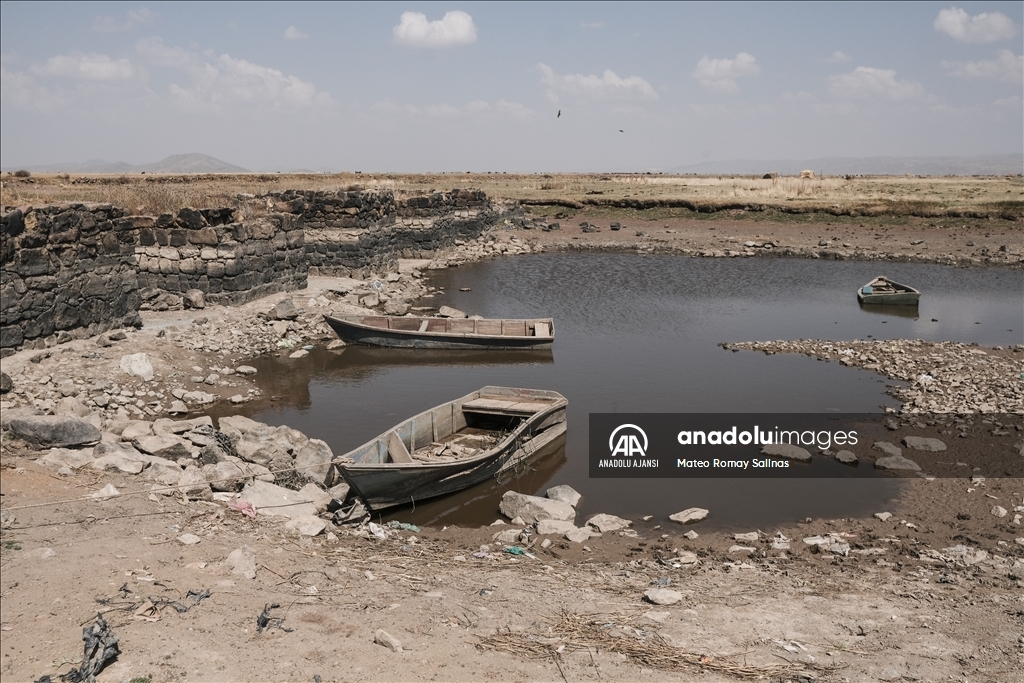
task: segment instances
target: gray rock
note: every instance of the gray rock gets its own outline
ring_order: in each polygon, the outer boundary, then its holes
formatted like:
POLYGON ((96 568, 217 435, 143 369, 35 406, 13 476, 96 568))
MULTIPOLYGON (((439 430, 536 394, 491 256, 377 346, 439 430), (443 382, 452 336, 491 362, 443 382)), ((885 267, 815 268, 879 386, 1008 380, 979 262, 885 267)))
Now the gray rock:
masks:
POLYGON ((845 464, 856 464, 858 461, 856 454, 848 450, 841 450, 836 453, 835 458, 838 462, 845 464))
POLYGON ((277 321, 273 322, 271 326, 274 332, 277 337, 284 337, 289 331, 291 327, 287 321, 277 321))
POLYGON ((675 604, 681 601, 683 597, 682 593, 668 588, 652 588, 644 591, 644 598, 651 603, 662 606, 675 604))
POLYGON ((233 492, 241 490, 248 477, 239 465, 229 460, 224 460, 211 464, 204 465, 201 469, 203 476, 209 483, 212 490, 220 492, 233 492))
POLYGON ((742 542, 757 542, 759 539, 759 534, 755 531, 756 532, 742 533, 734 534, 734 540, 742 542))
POLYGON ((872 448, 885 454, 891 456, 902 456, 902 449, 888 442, 880 441, 873 444, 872 448))
POLYGON ((288 489, 257 479, 246 485, 240 496, 257 508, 259 514, 270 516, 282 516, 292 518, 316 515, 316 506, 305 496, 296 491, 288 489))
POLYGON ((270 317, 277 320, 293 320, 298 317, 299 312, 290 298, 286 298, 277 303, 270 312, 270 317))
POLYGON ((14 384, 11 378, 5 372, 0 372, 0 394, 5 394, 13 390, 14 384))
POLYGON ((575 543, 582 543, 588 540, 597 534, 588 527, 582 527, 580 528, 575 528, 564 533, 564 537, 568 540, 575 543))
POLYGON ((411 305, 407 302, 396 299, 391 299, 385 303, 384 312, 386 315, 399 316, 403 316, 410 311, 411 305))
POLYGON ((322 519, 314 515, 305 515, 292 518, 285 524, 285 528, 298 533, 299 535, 312 537, 322 533, 326 527, 326 522, 322 519))
POLYGON ((512 491, 507 491, 503 496, 499 507, 500 511, 508 518, 521 517, 528 525, 544 519, 571 521, 575 519, 575 511, 572 506, 564 502, 536 496, 527 495, 512 491))
POLYGON ((920 471, 921 469, 919 465, 913 461, 898 455, 878 458, 874 463, 875 469, 892 470, 899 470, 920 471))
POLYGON ((572 521, 545 519, 537 522, 536 525, 538 535, 549 535, 553 534, 558 535, 565 534, 574 530, 578 529, 572 521))
POLYGON ((694 530, 690 530, 682 535, 690 540, 694 540, 698 538, 699 534, 694 530))
POLYGON ((201 538, 193 534, 189 533, 185 533, 177 537, 178 542, 184 545, 195 545, 201 542, 201 538))
POLYGON ((182 398, 185 402, 203 405, 211 403, 215 401, 217 397, 214 395, 206 392, 198 391, 189 391, 184 394, 182 398))
POLYGON ((289 354, 289 358, 293 359, 297 359, 305 357, 309 355, 309 351, 304 349, 299 349, 289 354))
POLYGON ((495 542, 503 544, 512 544, 519 541, 522 532, 522 528, 513 528, 500 531, 492 535, 492 542, 495 542))
POLYGON ((178 415, 187 414, 189 410, 186 404, 181 400, 173 400, 167 412, 173 415, 178 415))
POLYGON ((154 378, 154 370, 150 361, 145 353, 137 353, 123 356, 120 360, 119 366, 122 372, 132 376, 137 376, 148 382, 154 378))
POLYGON ((892 513, 888 512, 881 512, 873 514, 875 515, 873 516, 883 522, 888 521, 892 517, 892 513))
POLYGON ((902 439, 903 444, 909 448, 920 451, 935 452, 946 451, 946 446, 941 440, 933 438, 928 438, 913 436, 907 436, 902 439))
POLYGON ((256 576, 256 563, 255 556, 247 545, 243 545, 236 549, 229 554, 226 559, 226 563, 231 569, 232 574, 253 580, 256 576))
POLYGON ((19 437, 31 445, 37 448, 89 446, 99 443, 101 439, 101 433, 95 426, 77 417, 65 416, 40 416, 22 416, 11 419, 8 428, 19 437))
POLYGON ((710 513, 707 509, 693 507, 674 514, 670 515, 669 520, 682 524, 686 524, 702 520, 710 513))
POLYGON ((1004 517, 1009 513, 1006 509, 1001 506, 997 505, 991 509, 990 514, 998 518, 1004 517))
POLYGON ((178 485, 180 492, 185 496, 191 499, 212 500, 213 496, 211 487, 202 474, 201 470, 196 465, 189 465, 180 475, 178 485))
POLYGON ((403 651, 401 641, 383 629, 378 629, 375 633, 374 642, 388 648, 392 651, 398 653, 403 651))
MULTIPOLYGON (((162 460, 159 462, 151 463, 145 473, 144 477, 159 484, 163 487, 173 487, 178 485, 183 471, 182 468, 175 463, 167 460, 162 460)), ((164 491, 165 495, 173 495, 173 490, 164 491)))
POLYGON ((128 441, 132 441, 140 437, 153 434, 153 423, 146 421, 132 421, 127 424, 120 433, 123 440, 128 441))
POLYGON ((44 414, 41 411, 35 408, 22 406, 24 407, 20 407, 0 410, 0 426, 5 431, 9 431, 11 428, 10 424, 15 418, 36 416, 44 414))
POLYGON ((779 457, 804 462, 810 462, 812 458, 811 452, 801 447, 791 444, 771 444, 762 447, 760 453, 764 455, 779 457))
POLYGON ((170 460, 176 460, 183 457, 191 457, 191 452, 185 439, 172 434, 141 436, 131 442, 139 451, 170 460))
POLYGON ((439 317, 454 318, 467 318, 468 314, 458 309, 447 306, 441 306, 438 312, 439 317))
POLYGON ((65 396, 59 400, 54 408, 54 414, 72 416, 81 418, 85 418, 90 415, 91 410, 85 406, 76 398, 72 396, 65 396))
POLYGON ((549 488, 546 492, 546 497, 550 499, 567 503, 575 508, 581 498, 581 494, 570 486, 566 485, 560 485, 549 488))
POLYGON ((733 553, 740 552, 747 554, 753 553, 756 549, 748 546, 732 545, 728 550, 729 553, 733 553))
MULTIPOLYGON (((93 460, 90 464, 90 468, 102 471, 111 471, 115 470, 130 474, 138 474, 142 472, 148 464, 148 462, 143 461, 140 454, 135 450, 135 457, 125 452, 116 451, 100 455, 93 460)), ((102 443, 94 449, 94 455, 97 449, 104 446, 119 446, 122 444, 104 444, 102 443)))
POLYGON ((57 448, 53 448, 40 458, 39 462, 57 467, 69 467, 73 469, 78 469, 91 463, 94 459, 92 448, 77 449, 57 448))
POLYGON ((253 375, 257 373, 257 369, 254 367, 246 365, 241 365, 235 368, 235 372, 239 374, 244 376, 248 376, 253 375))
POLYGON ((633 522, 610 514, 600 513, 587 520, 586 524, 592 527, 602 533, 620 530, 630 527, 633 522))
POLYGON ((332 494, 320 489, 316 484, 310 483, 305 485, 299 490, 299 494, 308 498, 315 506, 318 513, 324 512, 331 501, 334 497, 332 494))
POLYGON ((183 296, 183 304, 186 309, 205 309, 205 294, 199 289, 189 289, 183 296))

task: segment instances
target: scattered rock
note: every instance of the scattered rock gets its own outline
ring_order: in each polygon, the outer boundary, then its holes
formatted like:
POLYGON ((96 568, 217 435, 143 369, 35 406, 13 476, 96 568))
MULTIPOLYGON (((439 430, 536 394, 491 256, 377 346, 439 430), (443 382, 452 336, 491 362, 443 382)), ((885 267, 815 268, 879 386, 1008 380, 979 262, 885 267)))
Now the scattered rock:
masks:
POLYGON ((845 464, 856 464, 858 461, 856 454, 848 450, 840 450, 835 455, 835 459, 839 462, 845 464))
POLYGON ((333 350, 344 349, 348 344, 344 340, 338 339, 330 342, 327 346, 327 350, 333 350))
POLYGON ((747 546, 733 545, 728 549, 728 553, 732 553, 741 552, 747 554, 755 552, 755 548, 747 546))
POLYGON ((194 545, 200 543, 201 539, 197 536, 188 532, 177 537, 178 542, 184 545, 194 545))
POLYGON ((914 436, 908 436, 903 438, 902 442, 909 448, 920 451, 937 452, 946 450, 946 446, 941 440, 933 438, 926 438, 914 436))
POLYGON ((681 601, 683 597, 682 593, 668 588, 652 588, 644 591, 644 598, 648 601, 654 604, 663 606, 675 604, 681 601))
POLYGON ((588 540, 595 535, 589 527, 580 527, 565 532, 564 537, 568 540, 575 543, 582 543, 588 540))
POLYGON ((613 515, 601 513, 593 516, 585 523, 602 533, 626 529, 632 525, 632 521, 621 518, 613 515))
POLYGON ((326 527, 326 522, 322 519, 314 515, 303 515, 294 517, 285 524, 286 528, 296 532, 301 535, 313 537, 323 532, 326 527))
POLYGON ((288 357, 293 359, 297 359, 305 357, 309 355, 309 351, 304 349, 299 349, 299 350, 292 352, 288 357))
POLYGON ((331 493, 326 492, 313 483, 310 483, 303 486, 299 491, 300 496, 305 496, 309 501, 313 503, 319 513, 325 511, 334 497, 331 493))
POLYGON ((694 530, 690 530, 683 534, 684 537, 690 540, 694 540, 698 538, 699 534, 694 530))
POLYGON ((200 289, 189 289, 183 296, 183 304, 186 309, 205 309, 205 295, 200 289))
POLYGON ((572 521, 546 519, 536 522, 537 533, 540 535, 549 535, 553 534, 558 535, 565 534, 578 528, 572 521))
POLYGON ((270 311, 270 317, 276 320, 293 320, 298 317, 299 312, 290 298, 285 298, 278 302, 270 311))
POLYGON ((177 485, 181 494, 191 499, 212 500, 213 496, 211 487, 204 477, 199 467, 190 464, 181 474, 177 485))
POLYGON ((669 520, 682 524, 686 524, 696 522, 702 520, 708 516, 709 512, 707 509, 693 507, 676 513, 669 516, 669 520))
POLYGON ((97 499, 105 500, 120 495, 120 493, 113 485, 109 483, 101 489, 92 493, 90 497, 97 499))
POLYGON ((249 579, 254 579, 256 576, 256 563, 255 556, 247 545, 243 545, 230 553, 226 560, 226 564, 230 567, 233 574, 249 579))
POLYGON ((889 520, 892 516, 892 514, 888 512, 880 512, 874 514, 874 517, 884 522, 889 520))
POLYGON ((994 516, 998 518, 1002 518, 1008 514, 1007 510, 1001 506, 994 506, 990 512, 994 516))
POLYGON ((742 542, 757 542, 759 539, 759 534, 755 531, 756 532, 742 533, 734 534, 734 540, 742 542))
POLYGON ((803 462, 810 462, 812 458, 811 452, 801 447, 791 444, 771 444, 762 447, 760 453, 764 455, 780 457, 803 462))
POLYGON ((241 365, 235 368, 235 372, 239 374, 244 376, 248 376, 253 375, 257 373, 257 369, 254 367, 246 365, 241 365))
POLYGON ((888 442, 880 441, 873 444, 872 449, 876 450, 891 456, 902 456, 902 449, 888 442))
POLYGON ((567 503, 537 496, 532 496, 508 490, 502 497, 499 509, 507 518, 521 517, 528 525, 544 519, 571 521, 575 519, 575 509, 567 503))
POLYGON ((447 306, 441 306, 438 312, 439 317, 454 318, 469 318, 468 314, 460 310, 447 306))
POLYGON ((580 494, 570 486, 566 485, 560 485, 549 488, 546 492, 546 497, 550 499, 567 503, 575 508, 581 498, 580 494))
POLYGON ((95 426, 80 418, 68 416, 25 415, 16 417, 9 421, 7 428, 22 439, 37 448, 89 446, 101 442, 101 433, 95 426))
POLYGON ((509 528, 495 533, 492 537, 492 541, 503 544, 510 544, 518 542, 521 535, 522 529, 518 528, 509 528))
POLYGON ((913 461, 898 455, 896 455, 877 459, 874 464, 875 469, 920 471, 921 469, 919 465, 913 461))
POLYGON ((14 384, 11 378, 5 372, 0 372, 0 394, 5 394, 13 390, 14 384))
POLYGON ((382 629, 378 629, 375 633, 374 642, 388 648, 392 651, 398 653, 403 651, 402 645, 400 640, 396 638, 386 631, 382 629))
POLYGON ((191 457, 191 452, 186 441, 181 437, 171 434, 141 436, 133 440, 132 444, 140 451, 169 460, 176 460, 182 457, 191 457))
POLYGON ((316 506, 305 496, 295 491, 257 479, 246 485, 240 496, 256 507, 260 514, 270 516, 283 516, 293 518, 316 515, 316 506))
POLYGON ((137 353, 123 356, 120 360, 119 366, 122 372, 132 376, 137 376, 148 382, 154 378, 154 370, 150 361, 145 353, 137 353))
POLYGON ((89 464, 94 460, 93 449, 89 448, 81 449, 53 448, 45 454, 39 459, 41 463, 58 467, 69 467, 73 469, 78 469, 89 464))

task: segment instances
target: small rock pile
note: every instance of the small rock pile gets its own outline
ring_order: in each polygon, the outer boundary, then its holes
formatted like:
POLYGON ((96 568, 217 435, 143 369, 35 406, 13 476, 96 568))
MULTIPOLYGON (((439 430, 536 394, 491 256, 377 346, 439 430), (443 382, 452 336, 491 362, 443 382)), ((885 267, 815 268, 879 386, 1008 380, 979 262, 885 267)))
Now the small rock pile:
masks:
POLYGON ((874 371, 887 377, 908 382, 907 386, 890 388, 888 392, 904 403, 902 410, 907 413, 1009 413, 1024 414, 1024 383, 1020 380, 1024 369, 1024 345, 1018 345, 1008 350, 997 347, 989 349, 957 342, 931 342, 920 340, 857 341, 798 340, 792 341, 744 342, 723 344, 723 348, 761 351, 768 355, 779 353, 800 353, 849 366, 855 366, 874 371))

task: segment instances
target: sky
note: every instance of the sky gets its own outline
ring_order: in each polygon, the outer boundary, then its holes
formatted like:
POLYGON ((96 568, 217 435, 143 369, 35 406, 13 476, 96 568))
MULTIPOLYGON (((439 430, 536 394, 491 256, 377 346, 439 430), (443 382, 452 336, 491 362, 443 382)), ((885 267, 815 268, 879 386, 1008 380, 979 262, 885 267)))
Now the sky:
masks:
POLYGON ((171 154, 200 152, 249 169, 385 172, 496 171, 519 172, 662 171, 699 162, 734 159, 806 159, 835 156, 971 156, 1024 152, 1022 2, 932 3, 454 3, 95 3, 1 2, 0 7, 0 165, 4 168, 96 159, 148 164, 171 154))

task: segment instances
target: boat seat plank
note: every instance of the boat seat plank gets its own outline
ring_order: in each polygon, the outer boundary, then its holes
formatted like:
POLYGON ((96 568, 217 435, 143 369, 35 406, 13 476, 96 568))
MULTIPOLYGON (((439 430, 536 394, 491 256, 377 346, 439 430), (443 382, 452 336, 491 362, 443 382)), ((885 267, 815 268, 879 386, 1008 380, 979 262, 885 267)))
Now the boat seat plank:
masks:
POLYGON ((547 337, 551 336, 549 327, 546 322, 536 322, 535 325, 535 337, 547 337))
POLYGON ((425 332, 427 329, 429 322, 428 320, 423 320, 419 326, 418 330, 416 331, 421 332, 425 332))
POLYGON ((516 400, 505 400, 480 398, 463 404, 463 410, 473 412, 524 415, 530 415, 551 406, 551 402, 527 402, 516 400))
POLYGON ((391 458, 392 462, 406 464, 414 462, 411 456, 405 445, 396 433, 392 432, 389 436, 388 445, 388 452, 391 458))

